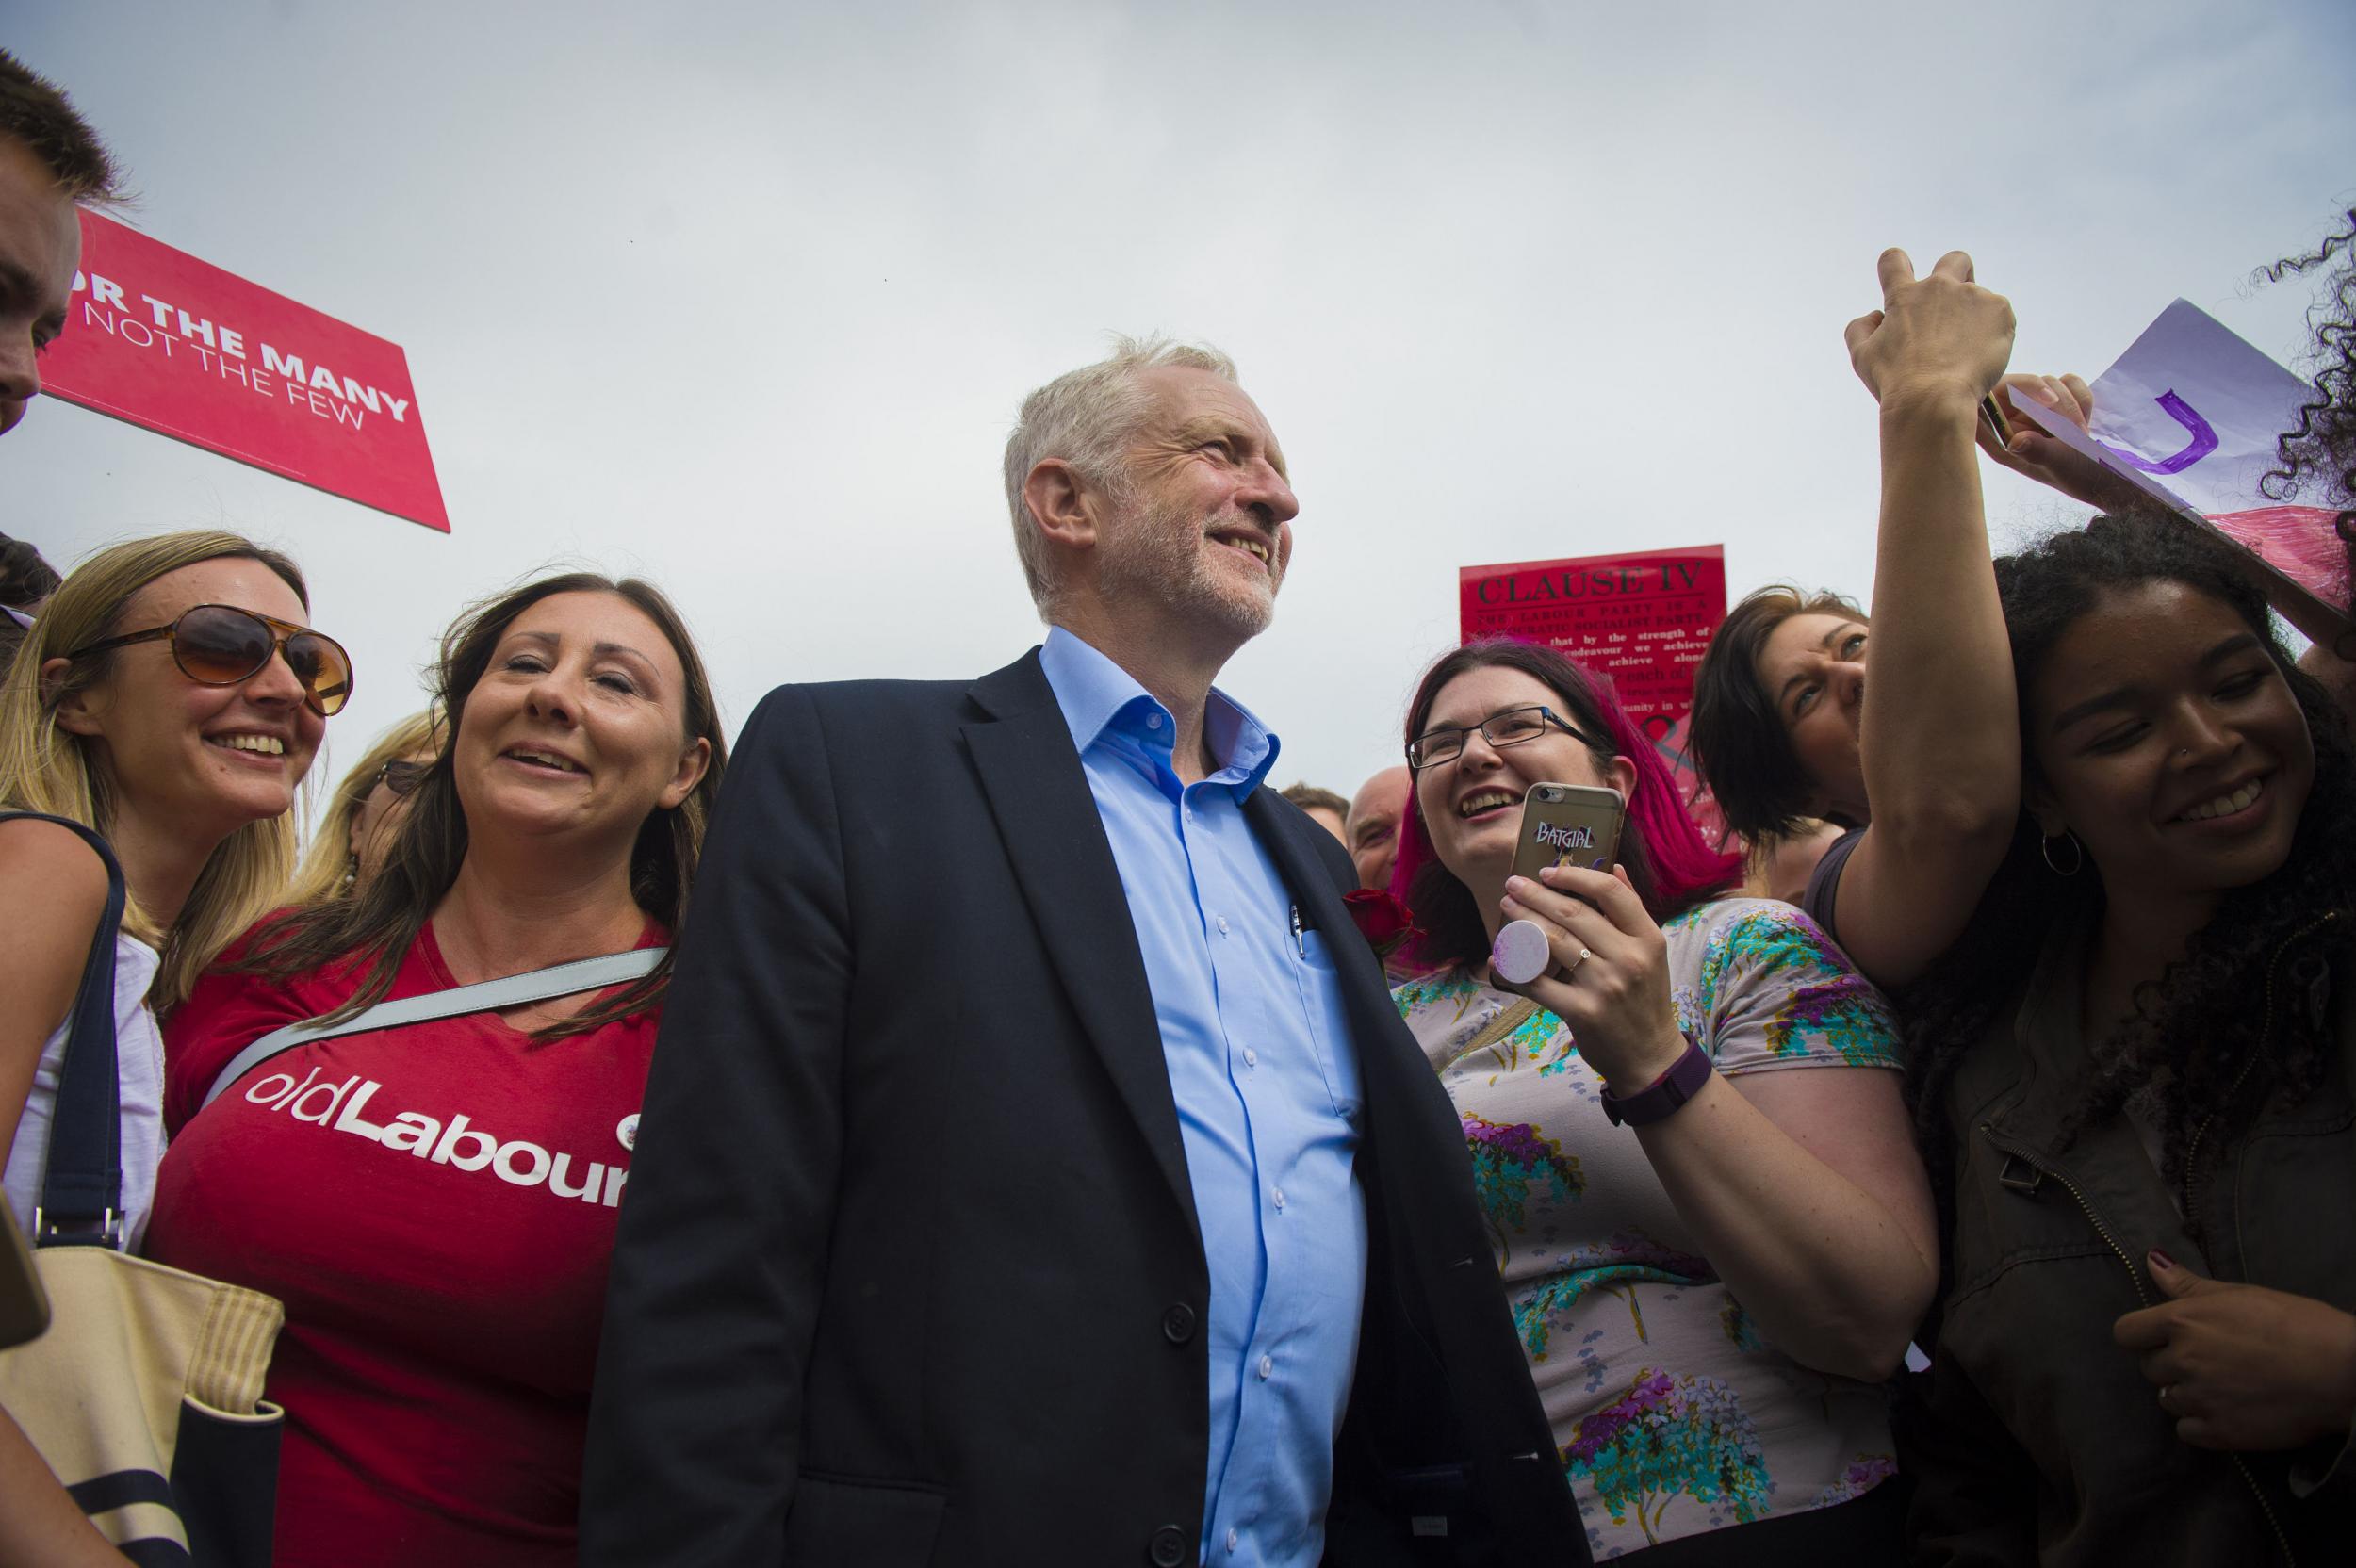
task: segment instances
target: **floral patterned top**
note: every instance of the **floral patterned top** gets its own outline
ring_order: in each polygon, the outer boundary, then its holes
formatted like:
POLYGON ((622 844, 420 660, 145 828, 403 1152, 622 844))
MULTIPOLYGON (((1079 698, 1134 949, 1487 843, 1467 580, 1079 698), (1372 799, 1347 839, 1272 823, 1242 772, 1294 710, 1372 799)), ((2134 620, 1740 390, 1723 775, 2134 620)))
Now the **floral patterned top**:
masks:
MULTIPOLYGON (((1861 1494, 1894 1473, 1893 1447, 1879 1387, 1809 1370, 1769 1346, 1688 1233, 1631 1131, 1609 1123, 1597 1101, 1601 1086, 1560 1019, 1541 1008, 1496 1043, 1467 1048, 1515 999, 1458 968, 1401 984, 1393 997, 1459 1110, 1506 1293, 1597 1560, 1688 1534, 1832 1505, 1861 1494)), ((1781 903, 1736 898, 1699 906, 1664 925, 1677 1024, 1726 1075, 1807 1068, 1897 1068, 1896 1028, 1883 999, 1804 914, 1781 903)))

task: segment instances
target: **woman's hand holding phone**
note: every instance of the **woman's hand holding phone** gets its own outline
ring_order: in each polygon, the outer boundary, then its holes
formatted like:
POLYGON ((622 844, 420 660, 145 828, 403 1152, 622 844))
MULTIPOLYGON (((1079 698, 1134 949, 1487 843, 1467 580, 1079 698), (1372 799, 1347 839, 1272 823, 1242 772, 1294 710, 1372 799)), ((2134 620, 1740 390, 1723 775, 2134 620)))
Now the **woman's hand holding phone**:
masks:
POLYGON ((1650 1085, 1678 1061, 1686 1045, 1675 1022, 1664 937, 1617 867, 1609 873, 1554 865, 1540 872, 1537 883, 1520 875, 1509 879, 1501 907, 1508 920, 1529 920, 1546 933, 1555 964, 1550 972, 1518 987, 1500 980, 1495 983, 1545 1007, 1569 1025, 1582 1056, 1617 1094, 1629 1095, 1650 1085))

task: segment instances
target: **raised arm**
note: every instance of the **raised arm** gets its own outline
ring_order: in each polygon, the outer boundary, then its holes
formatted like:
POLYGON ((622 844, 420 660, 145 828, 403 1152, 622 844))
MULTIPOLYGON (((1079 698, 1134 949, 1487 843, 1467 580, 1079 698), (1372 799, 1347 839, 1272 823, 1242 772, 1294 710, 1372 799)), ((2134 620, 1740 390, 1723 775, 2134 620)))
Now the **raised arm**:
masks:
POLYGON ((1884 986, 1914 979, 1959 933, 2006 847, 2018 814, 2021 768, 2013 674, 1990 563, 1975 449, 1979 404, 2004 373, 2015 325, 2008 302, 1973 284, 1970 257, 1951 252, 1919 281, 1905 252, 1892 249, 1879 258, 1885 307, 1851 323, 1846 335, 1856 369, 1879 400, 1883 476, 1872 628, 1858 745, 1872 823, 1842 872, 1835 909, 1835 936, 1867 975, 1884 986))
POLYGON ((821 727, 809 694, 785 688, 767 698, 744 727, 707 840, 653 1062, 620 1220, 593 1400, 582 1492, 581 1560, 586 1565, 777 1566, 797 1472, 807 1358, 820 1302, 841 1152, 840 1086, 849 962, 836 808, 821 727))

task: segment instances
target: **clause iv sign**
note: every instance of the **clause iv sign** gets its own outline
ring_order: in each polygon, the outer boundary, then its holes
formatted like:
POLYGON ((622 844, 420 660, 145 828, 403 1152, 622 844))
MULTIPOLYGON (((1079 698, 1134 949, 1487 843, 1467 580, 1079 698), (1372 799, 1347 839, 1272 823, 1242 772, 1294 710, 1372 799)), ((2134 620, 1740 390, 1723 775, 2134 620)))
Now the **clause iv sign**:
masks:
POLYGON ((1548 646, 1610 678, 1623 706, 1671 767, 1694 815, 1713 840, 1720 829, 1714 804, 1699 796, 1698 783, 1685 754, 1685 727, 1691 709, 1694 670, 1727 609, 1723 546, 1459 568, 1462 640, 1502 634, 1548 646))
POLYGON ((450 528, 404 355, 401 348, 197 259, 102 215, 81 211, 83 251, 65 329, 42 359, 44 393, 441 531, 450 528))

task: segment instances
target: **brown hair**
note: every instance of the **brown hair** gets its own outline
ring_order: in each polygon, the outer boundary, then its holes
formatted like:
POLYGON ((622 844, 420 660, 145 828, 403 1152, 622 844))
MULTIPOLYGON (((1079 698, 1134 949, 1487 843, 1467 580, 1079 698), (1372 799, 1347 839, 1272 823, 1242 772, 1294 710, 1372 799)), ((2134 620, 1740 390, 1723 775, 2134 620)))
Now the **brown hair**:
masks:
POLYGON ((117 167, 104 144, 57 84, 33 71, 9 51, 0 48, 0 136, 25 143, 50 172, 62 194, 76 202, 103 204, 123 200, 117 167))
POLYGON ((1302 809, 1320 808, 1328 810, 1346 820, 1348 815, 1348 801, 1333 792, 1303 782, 1298 782, 1280 791, 1281 797, 1302 809))
POLYGON ((1712 639, 1696 672, 1689 732, 1689 752, 1732 832, 1745 839, 1792 835, 1805 827, 1817 784, 1802 768, 1782 718, 1760 681, 1757 662, 1769 637, 1782 623, 1801 614, 1830 614, 1865 624, 1866 614, 1851 598, 1827 591, 1808 592, 1788 584, 1773 584, 1751 593, 1731 609, 1712 639))
MULTIPOLYGON (((0 606, 25 608, 46 599, 62 584, 60 576, 29 542, 0 534, 0 606)), ((14 619, 0 614, 0 674, 4 674, 15 652, 26 637, 25 629, 14 619)))

